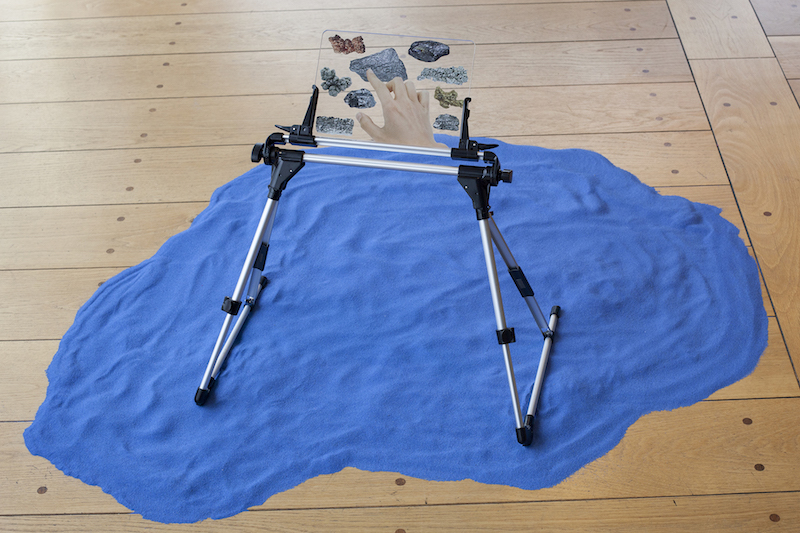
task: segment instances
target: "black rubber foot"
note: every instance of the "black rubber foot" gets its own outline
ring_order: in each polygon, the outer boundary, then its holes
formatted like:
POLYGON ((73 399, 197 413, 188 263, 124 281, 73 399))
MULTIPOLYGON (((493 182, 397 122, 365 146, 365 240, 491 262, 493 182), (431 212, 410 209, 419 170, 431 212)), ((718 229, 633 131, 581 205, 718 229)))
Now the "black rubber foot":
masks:
POLYGON ((204 404, 210 393, 210 390, 205 390, 199 387, 196 392, 195 398, 195 402, 198 406, 202 406, 204 404))
POLYGON ((533 435, 531 428, 528 426, 524 426, 526 427, 516 429, 518 442, 524 446, 528 446, 532 443, 533 435))
POLYGON ((213 376, 209 381, 208 385, 208 389, 203 389, 198 387, 195 397, 195 402, 198 406, 202 406, 205 402, 210 394, 212 388, 215 382, 213 376))

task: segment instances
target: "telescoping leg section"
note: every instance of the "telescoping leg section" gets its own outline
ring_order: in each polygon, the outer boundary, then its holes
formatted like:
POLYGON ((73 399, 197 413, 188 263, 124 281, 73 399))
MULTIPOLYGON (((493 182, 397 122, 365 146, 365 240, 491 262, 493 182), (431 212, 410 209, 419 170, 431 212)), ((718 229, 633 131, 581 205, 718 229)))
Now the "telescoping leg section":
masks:
POLYGON ((311 134, 318 94, 315 86, 303 124, 290 127, 277 126, 289 134, 274 133, 262 144, 255 145, 251 157, 252 162, 262 161, 272 167, 268 198, 241 270, 233 295, 225 298, 222 307, 226 314, 204 374, 195 396, 196 405, 205 404, 233 345, 267 280, 263 274, 278 202, 288 182, 307 162, 415 172, 454 176, 471 198, 478 220, 495 316, 497 339, 502 348, 509 388, 513 402, 517 439, 523 446, 531 444, 533 437, 533 424, 559 314, 559 307, 553 307, 547 320, 535 299, 532 289, 493 220, 488 201, 491 189, 500 182, 512 182, 511 170, 502 170, 495 154, 486 150, 497 145, 482 145, 469 139, 467 126, 469 97, 464 100, 461 137, 458 148, 448 149, 411 147, 338 139, 322 139, 311 134), (544 343, 527 413, 523 418, 509 346, 515 339, 514 328, 507 328, 495 259, 495 248, 503 259, 514 282, 529 308, 544 338, 544 343), (427 156, 440 156, 462 161, 483 162, 488 165, 472 165, 448 166, 337 156, 279 148, 286 143, 307 146, 348 146, 359 149, 402 152, 427 156))

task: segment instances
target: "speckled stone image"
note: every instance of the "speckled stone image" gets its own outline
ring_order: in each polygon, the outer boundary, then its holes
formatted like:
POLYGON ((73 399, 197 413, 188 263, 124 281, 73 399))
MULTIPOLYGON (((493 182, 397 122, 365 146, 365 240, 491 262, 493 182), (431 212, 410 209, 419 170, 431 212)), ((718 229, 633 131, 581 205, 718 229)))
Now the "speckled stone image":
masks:
POLYGON ((458 118, 452 115, 446 114, 441 114, 434 120, 433 127, 441 130, 458 131, 460 122, 458 118))
POLYGON ((350 70, 360 76, 364 81, 368 81, 366 74, 367 70, 371 69, 381 81, 387 82, 396 77, 407 80, 408 78, 405 66, 394 48, 388 48, 377 53, 351 61, 350 66, 350 70))
POLYGON ((458 67, 436 68, 425 67, 417 78, 417 80, 423 80, 428 79, 451 84, 462 85, 468 81, 468 77, 465 67, 458 67))
POLYGON ((340 78, 336 76, 336 71, 325 67, 321 71, 321 77, 323 81, 321 85, 323 90, 327 90, 330 95, 334 97, 338 95, 342 91, 348 88, 353 83, 350 77, 344 77, 340 78))
POLYGON ((457 91, 453 90, 449 91, 445 91, 437 86, 434 92, 434 98, 440 103, 441 107, 445 108, 449 108, 451 106, 459 107, 463 107, 463 100, 458 100, 457 97, 458 96, 457 91))
POLYGON ((353 135, 354 119, 346 119, 334 117, 318 116, 316 119, 316 126, 318 133, 325 133, 338 134, 353 135))
POLYGON ((351 91, 345 96, 344 101, 352 108, 358 108, 362 109, 375 107, 376 101, 372 93, 367 89, 364 88, 353 91, 351 91))
POLYGON ((409 55, 420 61, 427 62, 433 62, 450 53, 450 49, 448 45, 440 42, 427 40, 413 42, 408 51, 409 55))

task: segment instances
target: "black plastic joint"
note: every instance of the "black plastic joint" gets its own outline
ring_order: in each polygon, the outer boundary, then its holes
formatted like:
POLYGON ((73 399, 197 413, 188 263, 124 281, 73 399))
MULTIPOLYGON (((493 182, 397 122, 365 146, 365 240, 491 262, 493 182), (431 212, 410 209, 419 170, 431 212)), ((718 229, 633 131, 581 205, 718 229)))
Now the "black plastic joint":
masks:
POLYGON ((550 316, 555 315, 558 317, 560 317, 560 313, 561 309, 559 306, 553 306, 551 310, 550 316))
POLYGON ((264 270, 268 249, 268 244, 262 242, 258 253, 254 263, 254 268, 260 271, 264 270))
POLYGON ((496 332, 498 340, 498 343, 502 345, 511 343, 515 342, 515 335, 514 328, 505 328, 507 329, 497 330, 496 332))
POLYGON ((520 293, 522 297, 534 296, 534 292, 531 286, 527 280, 522 270, 519 266, 509 268, 509 272, 520 293))
POLYGON ((268 285, 269 281, 267 277, 263 276, 260 277, 259 283, 262 289, 268 285))
POLYGON ((222 305, 222 310, 229 314, 233 315, 237 315, 243 302, 233 300, 229 297, 225 297, 224 301, 222 305))
POLYGON ((534 419, 534 415, 526 415, 524 423, 524 426, 528 428, 532 428, 533 427, 534 419))

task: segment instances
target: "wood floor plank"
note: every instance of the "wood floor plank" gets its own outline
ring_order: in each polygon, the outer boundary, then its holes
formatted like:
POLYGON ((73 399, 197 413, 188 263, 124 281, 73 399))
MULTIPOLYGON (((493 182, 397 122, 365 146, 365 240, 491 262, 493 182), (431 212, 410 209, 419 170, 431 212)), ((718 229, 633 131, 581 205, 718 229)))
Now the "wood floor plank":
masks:
MULTIPOLYGON (((0 61, 0 79, 6 80, 0 103, 19 103, 157 98, 275 94, 303 91, 314 82, 318 53, 312 50, 194 54, 4 61, 0 61)), ((549 43, 490 44, 477 46, 471 85, 475 87, 568 85, 689 82, 693 80, 678 39, 647 40, 549 43)))
POLYGON ((0 361, 3 365, 4 372, 0 373, 0 389, 3 393, 5 399, 0 404, 0 421, 7 422, 13 422, 33 420, 39 405, 44 400, 48 383, 45 371, 58 347, 58 340, 48 340, 46 341, 10 341, 0 343, 0 361))
POLYGON ((537 531, 580 533, 624 533, 694 531, 726 533, 733 530, 752 531, 792 531, 800 520, 800 493, 765 493, 745 496, 728 495, 699 498, 658 498, 654 499, 516 503, 491 505, 425 506, 372 509, 250 511, 222 521, 209 520, 192 525, 160 524, 145 521, 137 515, 104 515, 0 517, 0 527, 9 533, 83 533, 87 531, 101 531, 109 533, 151 531, 159 533, 192 531, 236 533, 267 532, 351 532, 374 531, 379 524, 386 524, 385 531, 487 532, 528 531, 534 524, 537 531))
POLYGON ((800 79, 800 36, 790 36, 774 37, 770 38, 770 42, 773 48, 787 79, 794 80, 800 79))
POLYGON ((768 346, 762 356, 757 367, 751 375, 711 395, 710 400, 761 398, 774 398, 796 396, 800 395, 800 387, 775 318, 770 318, 768 346))
MULTIPOLYGON (((75 102, 0 106, 0 120, 5 126, 0 132, 0 153, 141 148, 186 146, 251 145, 274 131, 273 124, 295 124, 301 121, 308 103, 308 93, 220 98, 193 98, 107 102, 75 102)), ((528 135, 672 131, 701 131, 709 129, 694 83, 670 83, 664 84, 598 85, 590 86, 476 89, 472 91, 470 132, 477 136, 528 135)), ((375 108, 366 112, 382 123, 379 110, 375 108)), ((352 137, 369 139, 357 126, 352 137)))
MULTIPOLYGON (((390 472, 371 473, 349 468, 335 474, 314 478, 291 490, 275 495, 257 509, 284 509, 376 507, 551 501, 612 498, 642 498, 800 491, 800 445, 796 430, 800 421, 800 398, 701 402, 690 407, 646 415, 629 428, 622 442, 605 456, 589 464, 555 487, 532 491, 497 485, 484 485, 473 481, 443 482, 426 481, 390 472)), ((0 485, 0 515, 125 512, 113 498, 62 474, 44 459, 30 455, 24 445, 22 432, 27 423, 0 423, 0 473, 7 482, 0 485), (45 494, 38 494, 39 487, 48 487, 45 494)))
MULTIPOLYGON (((195 148, 106 150, 83 152, 67 151, 47 154, 47 165, 42 165, 42 153, 0 154, 0 167, 6 170, 0 174, 0 207, 37 207, 52 206, 207 201, 215 189, 254 167, 249 160, 250 145, 195 148)), ((643 182, 651 186, 726 185, 728 180, 710 131, 652 133, 498 137, 512 144, 529 144, 555 149, 579 148, 599 152, 618 166, 634 174, 643 182)))
MULTIPOLYGON (((77 311, 86 302, 102 283, 123 270, 123 268, 80 268, 76 269, 33 270, 14 270, 0 271, 0 294, 11 295, 22 292, 36 295, 37 306, 26 306, 21 308, 14 299, 5 298, 0 303, 0 341, 50 340, 60 339, 72 324, 77 311)), ((4 344, 4 350, 10 350, 12 345, 4 344)))
MULTIPOLYGON (((296 0, 292 2, 273 2, 266 4, 261 0, 194 0, 190 2, 173 2, 167 3, 157 0, 139 0, 135 2, 118 2, 107 0, 88 3, 80 0, 38 0, 34 1, 14 0, 5 0, 0 15, 0 21, 26 21, 83 18, 94 18, 219 13, 240 13, 364 8, 379 9, 390 7, 421 7, 431 5, 430 0, 331 0, 296 0)), ((472 5, 593 2, 614 1, 620 0, 437 0, 436 4, 440 6, 453 5, 457 6, 472 5)), ((302 18, 304 13, 297 13, 295 17, 302 18)))
POLYGON ((679 36, 689 59, 773 57, 772 50, 749 0, 667 0, 679 36))
POLYGON ((132 266, 153 255, 169 237, 189 227, 191 220, 206 206, 207 202, 193 203, 14 209, 0 209, 0 227, 5 228, 0 238, 0 270, 16 270, 50 268, 86 268, 132 266))
POLYGON ((469 39, 481 44, 494 43, 547 42, 675 38, 676 33, 664 1, 578 3, 410 7, 371 9, 316 9, 302 13, 302 24, 298 24, 298 14, 294 12, 255 12, 97 18, 4 23, 0 39, 0 60, 174 54, 216 52, 318 49, 323 28, 367 28, 376 33, 432 36, 469 39))
POLYGON ((505 140, 518 144, 528 144, 554 149, 565 149, 576 148, 594 151, 606 157, 617 166, 637 176, 642 182, 654 187, 684 186, 691 185, 725 185, 729 183, 726 173, 716 149, 716 144, 710 131, 704 132, 673 132, 593 135, 560 135, 513 137, 505 140))
POLYGON ((779 35, 800 35, 800 6, 796 0, 751 0, 752 4, 765 32, 768 36, 779 35))
POLYGON ((724 161, 787 343, 788 349, 797 366, 800 361, 800 236, 800 181, 796 175, 800 164, 800 129, 800 109, 775 58, 759 60, 722 60, 692 61, 692 67, 724 161))

